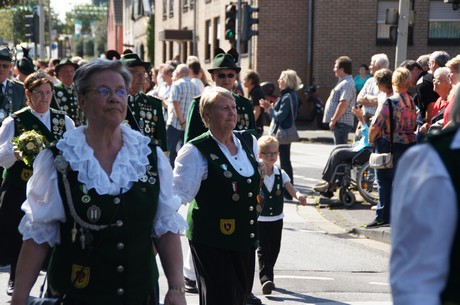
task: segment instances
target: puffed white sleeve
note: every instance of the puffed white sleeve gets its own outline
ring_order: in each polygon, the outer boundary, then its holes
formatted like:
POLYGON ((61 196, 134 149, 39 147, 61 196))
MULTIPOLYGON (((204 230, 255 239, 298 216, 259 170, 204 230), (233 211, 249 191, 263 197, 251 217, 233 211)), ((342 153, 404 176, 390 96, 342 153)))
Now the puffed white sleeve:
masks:
POLYGON ((54 157, 51 151, 47 149, 39 153, 34 162, 34 172, 27 184, 26 192, 27 198, 23 204, 21 209, 26 213, 19 225, 19 231, 23 236, 23 240, 32 239, 39 244, 48 243, 51 247, 60 242, 59 222, 65 222, 66 220, 64 209, 58 186, 58 177, 54 163, 54 157))
POLYGON ((181 200, 178 196, 174 195, 172 190, 173 180, 173 173, 169 161, 166 157, 161 149, 157 146, 158 165, 157 165, 159 180, 160 178, 160 191, 156 215, 154 220, 152 236, 158 237, 168 232, 179 233, 186 229, 187 225, 183 217, 177 212, 181 205, 181 200))
POLYGON ((175 161, 173 184, 173 193, 180 197, 182 203, 185 204, 191 202, 195 197, 201 186, 201 182, 207 178, 207 162, 205 158, 194 145, 188 143, 181 148, 175 161))
POLYGON ((8 117, 4 120, 0 130, 0 166, 5 168, 9 168, 14 165, 17 160, 14 151, 13 145, 11 140, 14 136, 14 121, 12 117, 8 117))
POLYGON ((417 304, 432 305, 441 305, 441 293, 446 283, 448 275, 451 250, 458 219, 457 218, 458 211, 456 201, 457 196, 449 174, 438 154, 429 144, 419 144, 407 151, 399 162, 395 177, 391 211, 392 221, 392 230, 391 235, 392 247, 390 263, 390 280, 394 305, 413 305, 417 304))

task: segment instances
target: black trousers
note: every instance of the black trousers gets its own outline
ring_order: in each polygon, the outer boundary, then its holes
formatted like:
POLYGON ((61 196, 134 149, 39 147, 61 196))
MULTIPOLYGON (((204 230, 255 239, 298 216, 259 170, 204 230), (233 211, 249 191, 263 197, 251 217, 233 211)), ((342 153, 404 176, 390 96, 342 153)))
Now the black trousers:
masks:
POLYGON ((221 249, 190 241, 190 247, 197 277, 197 283, 199 294, 200 305, 245 305, 247 297, 251 291, 254 278, 255 266, 255 250, 250 250, 241 252, 221 249))
POLYGON ((278 257, 280 250, 282 234, 283 223, 283 219, 272 222, 265 222, 259 221, 258 226, 259 246, 257 250, 258 259, 259 265, 259 277, 261 284, 265 283, 267 281, 274 281, 274 267, 278 257))

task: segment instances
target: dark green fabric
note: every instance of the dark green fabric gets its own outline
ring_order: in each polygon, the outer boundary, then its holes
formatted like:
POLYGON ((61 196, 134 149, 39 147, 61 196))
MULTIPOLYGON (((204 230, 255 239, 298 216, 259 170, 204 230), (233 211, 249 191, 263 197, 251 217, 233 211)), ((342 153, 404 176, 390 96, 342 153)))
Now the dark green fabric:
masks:
MULTIPOLYGON (((256 133, 255 117, 254 116, 252 102, 244 97, 238 94, 232 93, 236 103, 237 107, 237 112, 238 116, 237 120, 237 124, 234 130, 247 130, 255 135, 256 133)), ((199 107, 201 96, 197 96, 192 101, 187 115, 186 126, 184 141, 186 143, 198 136, 207 131, 207 129, 204 125, 201 119, 201 116, 199 111, 199 107)))
POLYGON ((186 234, 191 241, 223 249, 237 251, 248 251, 257 247, 257 213, 256 209, 259 190, 260 176, 257 169, 257 162, 252 156, 252 152, 243 144, 243 148, 248 155, 254 169, 254 175, 250 177, 244 177, 238 174, 237 170, 233 168, 215 141, 208 132, 191 142, 207 160, 208 166, 208 178, 201 182, 201 186, 195 199, 189 206, 187 220, 189 227, 186 234), (236 190, 240 198, 236 201, 231 198, 236 190), (227 178, 224 172, 231 172, 232 176, 227 178))
POLYGON ((72 197, 77 214, 86 222, 91 223, 87 215, 90 207, 94 205, 101 209, 101 217, 94 225, 115 224, 120 220, 124 222, 122 226, 113 225, 99 231, 90 230, 94 239, 91 245, 87 245, 84 251, 81 247, 80 236, 80 225, 76 224, 78 232, 74 243, 71 238, 71 231, 74 225, 74 220, 70 214, 61 175, 59 173, 59 184, 61 196, 64 202, 67 222, 60 224, 61 243, 55 247, 50 263, 48 275, 50 287, 55 290, 69 295, 90 305, 110 304, 115 305, 139 305, 152 293, 158 279, 158 270, 156 264, 151 237, 152 225, 157 208, 160 184, 157 169, 157 158, 156 149, 152 149, 152 153, 149 157, 151 168, 147 171, 146 182, 137 181, 128 192, 117 196, 105 195, 98 195, 94 189, 83 191, 83 185, 77 179, 78 172, 69 171, 68 176, 72 190, 72 197), (78 287, 80 283, 75 283, 76 287, 70 288, 73 282, 71 277, 73 264, 74 272, 82 271, 82 266, 89 267, 89 279, 87 285, 83 287, 78 287), (92 200, 88 203, 84 203, 82 198, 87 194, 92 200), (120 288, 124 290, 123 296, 117 293, 120 288), (120 203, 116 204, 114 199, 119 197, 120 203), (155 183, 151 185, 150 180, 155 178, 155 183), (124 247, 120 249, 120 243, 124 243, 124 247), (125 269, 120 272, 120 265, 125 269))
POLYGON ((264 183, 262 190, 264 194, 263 207, 262 211, 260 215, 263 216, 275 216, 279 215, 283 212, 284 202, 284 196, 283 198, 284 189, 281 172, 279 174, 275 174, 275 178, 273 187, 270 193, 264 183))
MULTIPOLYGON (((428 142, 433 146, 440 156, 444 164, 450 175, 452 182, 457 194, 457 215, 458 213, 457 219, 460 219, 460 203, 458 195, 460 188, 460 150, 458 149, 454 150, 450 148, 453 139, 458 130, 458 127, 444 131, 440 134, 429 138, 428 142)), ((446 286, 441 295, 441 299, 445 305, 449 302, 460 303, 460 291, 458 288, 460 284, 460 221, 457 221, 457 226, 453 241, 450 259, 450 268, 446 286)))
POLYGON ((56 109, 63 111, 75 122, 75 127, 85 124, 84 115, 78 104, 78 98, 76 93, 72 86, 71 88, 66 87, 63 83, 59 83, 54 86, 54 95, 50 107, 56 109))
POLYGON ((160 146, 163 151, 167 151, 166 123, 163 116, 162 107, 162 101, 159 99, 140 92, 136 97, 134 101, 131 101, 131 95, 129 98, 129 110, 128 108, 126 119, 131 127, 132 128, 139 131, 144 135, 149 137, 152 141, 151 143, 160 146))

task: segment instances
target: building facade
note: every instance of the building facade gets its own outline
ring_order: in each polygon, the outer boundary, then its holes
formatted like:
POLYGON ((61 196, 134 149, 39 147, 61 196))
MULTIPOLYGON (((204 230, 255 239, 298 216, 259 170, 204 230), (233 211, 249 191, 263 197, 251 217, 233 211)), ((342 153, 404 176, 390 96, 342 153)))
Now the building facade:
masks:
MULTIPOLYGON (((390 68, 394 69, 395 49, 395 25, 385 24, 387 12, 398 8, 399 0, 283 0, 247 0, 251 5, 258 6, 258 36, 254 36, 248 44, 242 44, 240 58, 243 75, 250 68, 259 72, 262 81, 276 82, 281 71, 287 69, 294 69, 306 85, 314 83, 320 86, 320 93, 325 99, 336 82, 332 69, 336 58, 343 55, 349 56, 353 62, 354 75, 362 63, 369 64, 370 58, 374 53, 386 53, 390 59, 390 68)), ((226 51, 232 46, 225 38, 225 9, 230 0, 154 0, 156 32, 154 66, 178 56, 182 62, 190 55, 197 55, 206 69, 211 67, 215 49, 220 48, 226 51)), ((410 6, 413 11, 410 24, 407 59, 417 59, 419 55, 430 53, 437 50, 444 50, 453 55, 460 54, 460 10, 453 10, 452 4, 446 4, 441 0, 411 0, 410 6)))

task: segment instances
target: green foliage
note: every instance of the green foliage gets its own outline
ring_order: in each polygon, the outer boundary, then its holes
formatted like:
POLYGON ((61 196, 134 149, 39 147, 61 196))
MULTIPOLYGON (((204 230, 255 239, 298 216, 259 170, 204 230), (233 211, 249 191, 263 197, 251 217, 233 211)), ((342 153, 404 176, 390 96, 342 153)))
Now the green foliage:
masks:
POLYGON ((152 63, 154 63, 155 53, 155 19, 154 15, 151 15, 149 21, 147 31, 147 38, 148 56, 148 60, 152 63))

